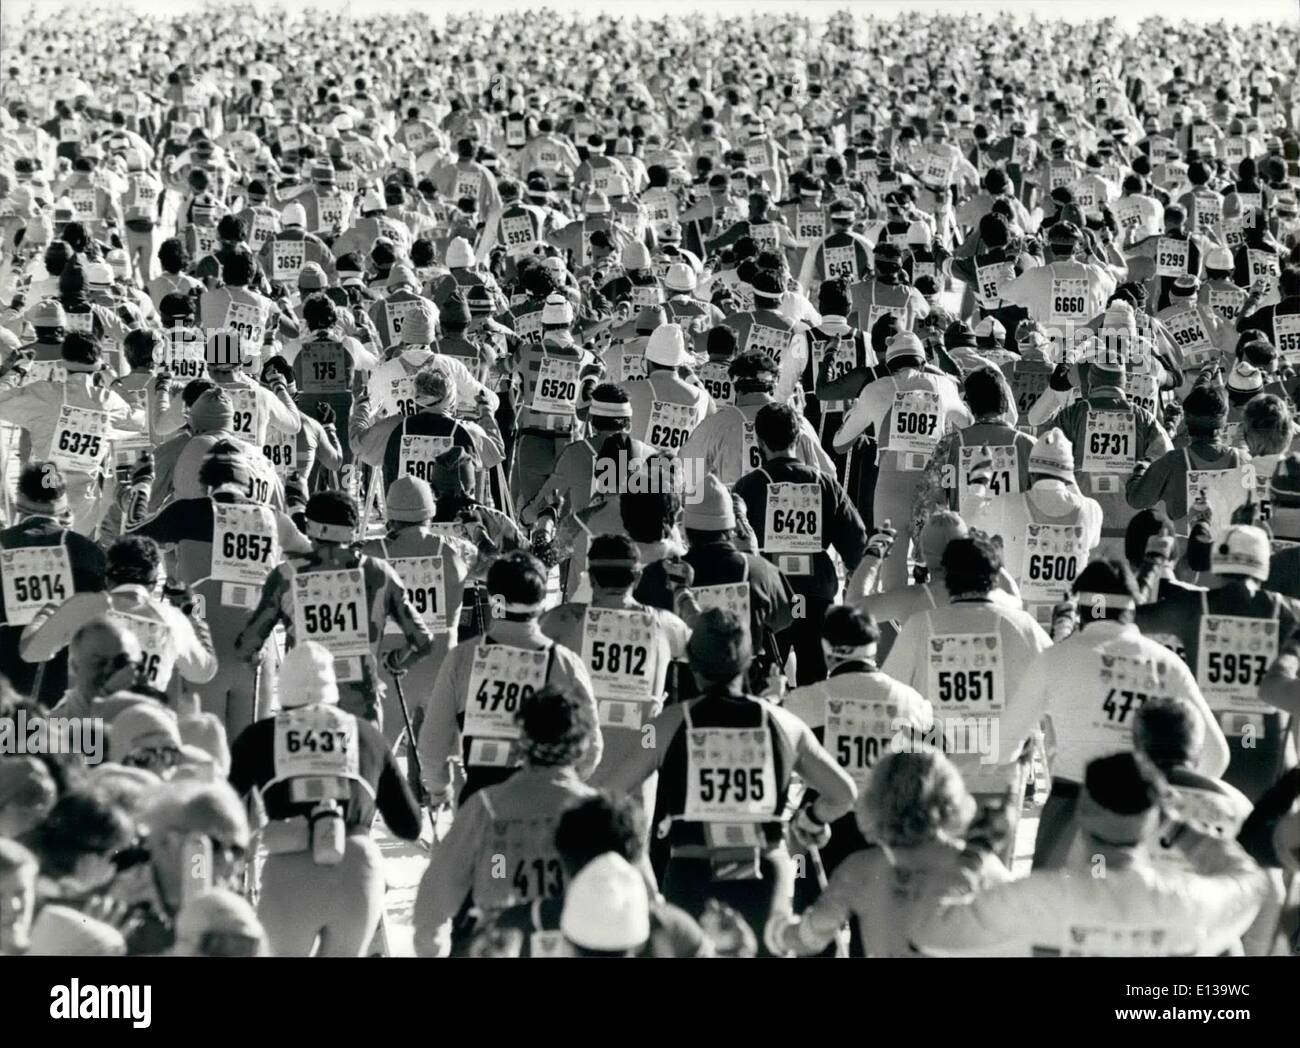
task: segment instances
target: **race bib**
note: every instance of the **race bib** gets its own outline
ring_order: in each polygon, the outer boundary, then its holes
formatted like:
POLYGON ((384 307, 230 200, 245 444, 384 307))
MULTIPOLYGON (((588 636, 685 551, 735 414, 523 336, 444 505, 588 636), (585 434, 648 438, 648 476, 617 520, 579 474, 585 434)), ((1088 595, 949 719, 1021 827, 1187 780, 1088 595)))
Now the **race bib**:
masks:
POLYGON ((727 364, 710 362, 701 366, 699 370, 699 379, 705 390, 717 404, 734 404, 735 395, 727 364))
POLYGON ((1181 351, 1186 361, 1193 366, 1199 366, 1207 361, 1215 353, 1215 349, 1211 343, 1202 318, 1198 310, 1193 307, 1168 316, 1164 322, 1171 338, 1181 351))
POLYGON ((924 159, 922 170, 922 179, 925 184, 932 187, 946 187, 951 180, 951 174, 954 163, 952 156, 933 153, 927 153, 924 159))
POLYGON ((481 177, 477 170, 458 170, 453 186, 452 201, 457 202, 463 199, 471 199, 477 204, 480 189, 481 177))
POLYGON ((1000 635, 995 632, 987 634, 935 635, 929 638, 928 661, 928 693, 941 716, 956 713, 965 715, 1000 714, 1006 703, 1004 665, 1002 659, 1000 635))
POLYGON ((1015 279, 1014 263, 1009 261, 986 264, 977 268, 977 279, 976 288, 979 305, 986 310, 992 310, 998 308, 1001 302, 1000 291, 1001 286, 1015 279))
POLYGON ((196 225, 192 227, 194 233, 196 246, 196 255, 203 256, 211 254, 215 251, 218 239, 215 227, 204 227, 196 225))
POLYGON ((447 633, 449 629, 445 596, 446 591, 444 558, 440 555, 394 558, 388 562, 404 584, 408 601, 418 616, 431 633, 447 633))
POLYGON ((547 356, 542 360, 530 406, 536 412, 569 416, 574 415, 579 386, 580 361, 547 356))
POLYGON ((224 328, 237 332, 245 343, 252 346, 261 346, 263 342, 265 322, 262 310, 255 305, 232 300, 228 303, 223 323, 224 328))
POLYGON ((134 634, 139 642, 142 650, 142 661, 140 667, 140 678, 152 687, 164 691, 170 683, 176 659, 176 648, 171 630, 167 623, 110 609, 104 616, 134 634))
POLYGON ((1087 302, 1088 285, 1087 278, 1053 278, 1051 282, 1051 315, 1053 320, 1063 323, 1073 322, 1082 323, 1088 319, 1087 302))
POLYGON ((1132 472, 1136 459, 1136 422, 1132 414, 1125 412, 1103 412, 1088 410, 1085 431, 1085 445, 1082 470, 1087 473, 1127 474, 1132 472))
POLYGON ((751 622, 750 586, 747 581, 732 583, 693 587, 691 591, 702 611, 717 608, 730 612, 736 616, 742 624, 751 622))
POLYGON ((1127 746, 1132 734, 1132 726, 1139 709, 1152 697, 1169 695, 1168 666, 1154 661, 1146 661, 1103 651, 1100 655, 1099 681, 1102 689, 1101 707, 1093 714, 1093 725, 1115 735, 1117 742, 1121 737, 1127 746))
POLYGON ((1186 474, 1186 504, 1189 510, 1202 499, 1212 507, 1214 513, 1213 520, 1223 527, 1230 521, 1235 510, 1245 505, 1253 493, 1255 486, 1255 471, 1247 465, 1236 468, 1209 470, 1187 469, 1186 474))
POLYGON ((271 252, 272 260, 272 279, 278 282, 296 282, 305 263, 305 243, 300 240, 274 240, 272 244, 271 252))
POLYGON ((255 251, 260 251, 264 245, 274 237, 277 232, 277 223, 273 217, 258 213, 253 216, 253 224, 249 233, 250 241, 255 251))
POLYGON ((808 245, 820 240, 826 236, 826 220, 825 213, 820 210, 796 210, 796 228, 798 239, 808 245))
POLYGON ((1300 313, 1279 314, 1275 310, 1273 318, 1273 324, 1276 344, 1279 351, 1288 363, 1294 364, 1300 361, 1300 313))
POLYGON ((77 189, 68 191, 68 198, 75 218, 79 221, 94 220, 96 211, 96 194, 94 188, 90 189, 77 189))
POLYGON ((501 220, 502 233, 509 257, 516 258, 530 253, 537 245, 536 232, 532 221, 528 215, 505 216, 501 220))
POLYGON ((343 199, 338 194, 318 197, 318 226, 316 232, 321 233, 329 233, 336 232, 342 227, 345 210, 343 199))
POLYGON ((750 328, 744 348, 746 352, 757 350, 762 351, 773 360, 779 363, 792 338, 792 333, 788 330, 767 326, 754 322, 750 328))
POLYGON ((773 482, 768 485, 766 498, 764 551, 770 553, 812 554, 820 552, 823 547, 822 499, 820 483, 773 482))
POLYGON ((1023 600, 1028 603, 1054 603, 1061 600, 1087 562, 1089 550, 1085 529, 1080 525, 1031 523, 1027 524, 1019 583, 1023 600))
POLYGON ((890 752, 893 735, 893 713, 897 710, 885 701, 826 696, 824 707, 824 745, 844 771, 854 780, 860 790, 865 788, 871 769, 882 756, 890 752))
POLYGON ((665 401, 653 400, 647 426, 646 442, 662 451, 675 451, 684 444, 695 426, 696 418, 696 409, 693 405, 679 404, 665 401))
POLYGON ((258 431, 259 412, 255 388, 234 388, 226 387, 225 391, 232 401, 234 406, 232 430, 250 442, 255 442, 258 431))
POLYGON ((873 330, 878 320, 886 314, 891 314, 897 318, 900 330, 909 330, 909 323, 907 319, 907 306, 894 306, 871 304, 868 311, 868 322, 865 330, 868 334, 873 330))
POLYGON ((295 643, 312 640, 323 645, 334 656, 336 677, 339 682, 360 682, 363 678, 363 660, 370 652, 366 594, 362 570, 357 568, 302 572, 296 573, 292 579, 295 643))
POLYGON ((765 142, 747 143, 744 149, 746 166, 757 174, 769 169, 768 153, 765 142))
POLYGON ((282 711, 276 715, 274 735, 274 770, 276 779, 308 777, 323 777, 359 778, 359 744, 356 718, 332 706, 314 705, 282 711))
POLYGON ((399 476, 412 475, 432 484, 433 471, 436 458, 454 445, 454 439, 452 435, 441 436, 410 434, 403 433, 400 438, 399 449, 399 476))
POLYGON ((687 778, 684 816, 687 820, 707 822, 746 821, 765 821, 773 819, 777 798, 777 784, 769 730, 764 726, 752 729, 706 728, 687 727, 687 778))
MULTIPOLYGON (((1245 302, 1246 292, 1239 290, 1222 290, 1210 289, 1208 296, 1208 305, 1226 319, 1235 320, 1245 302)), ((1275 314, 1275 327, 1277 319, 1275 314)))
POLYGON ((1197 667, 1197 681, 1208 704, 1216 711, 1269 712, 1272 708, 1258 700, 1258 690, 1261 677, 1276 658, 1278 650, 1278 624, 1276 620, 1234 616, 1206 615, 1200 619, 1197 667))
POLYGON ((1125 384, 1125 393, 1130 402, 1154 414, 1158 404, 1158 388, 1155 376, 1145 372, 1130 372, 1126 375, 1125 384))
POLYGON ((267 441, 262 448, 264 457, 271 463, 276 475, 283 480, 296 468, 296 435, 285 433, 277 429, 268 428, 267 441))
POLYGON ((230 596, 243 599, 225 600, 226 592, 223 586, 223 604, 251 607, 255 604, 264 581, 280 558, 278 534, 274 514, 267 506, 224 503, 214 501, 212 505, 213 515, 213 535, 211 559, 211 577, 222 582, 236 583, 248 592, 230 596))
POLYGON ((1251 283, 1261 282, 1270 289, 1274 286, 1279 272, 1278 259, 1275 253, 1251 249, 1247 251, 1251 283))
POLYGON ((75 591, 69 554, 65 544, 54 546, 32 546, 0 551, 0 582, 3 586, 3 595, 7 626, 27 626, 47 603, 63 604, 75 591))
POLYGON ((294 368, 300 372, 299 389, 306 394, 340 395, 348 392, 350 378, 348 357, 343 346, 337 342, 321 341, 304 344, 294 368))
POLYGON ((885 450, 898 453, 913 453, 928 456, 932 454, 941 436, 941 417, 940 398, 938 392, 927 390, 895 390, 885 450))
MULTIPOLYGON (((462 734, 472 739, 485 738, 512 740, 519 738, 514 718, 521 701, 545 686, 549 651, 525 649, 496 644, 478 644, 473 659, 462 734)), ((510 747, 500 749, 500 763, 505 764, 510 747)))
POLYGON ((588 607, 585 614, 582 651, 583 661, 591 678, 602 725, 638 729, 647 715, 651 716, 658 671, 655 620, 649 613, 588 607))
POLYGON ((65 327, 67 331, 89 335, 93 334, 94 320, 94 313, 88 309, 86 312, 78 312, 66 311, 65 316, 65 327))
POLYGON ((1206 234, 1211 234, 1216 231, 1222 222, 1223 214, 1223 200, 1216 194, 1194 194, 1193 199, 1193 206, 1197 231, 1206 234))
POLYGON ((107 436, 109 417, 107 412, 64 404, 60 407, 59 414, 52 438, 49 459, 63 470, 81 473, 93 473, 97 471, 107 450, 107 436))
POLYGON ((757 224, 751 223, 749 227, 749 233, 760 251, 777 251, 779 246, 779 236, 777 227, 775 223, 761 223, 757 224))
POLYGON ((1076 175, 1072 164, 1054 164, 1049 165, 1049 192, 1053 191, 1058 188, 1070 186, 1076 175))
POLYGON ((959 449, 958 492, 959 511, 965 517, 968 513, 968 504, 975 463, 988 459, 992 461, 992 468, 988 472, 987 493, 993 496, 1019 493, 1020 475, 1018 454, 1015 445, 987 445, 980 447, 963 445, 959 449))
POLYGON ((741 428, 741 474, 761 468, 763 461, 756 434, 756 427, 753 421, 744 421, 741 428))
POLYGON ((856 249, 854 243, 846 246, 834 246, 826 245, 823 249, 827 279, 845 278, 855 283, 859 278, 856 249))
POLYGON ((384 304, 389 327, 394 343, 400 341, 400 335, 407 320, 410 316, 423 310, 422 300, 418 298, 413 298, 402 300, 386 300, 384 304))
POLYGON ((206 377, 205 348, 201 333, 194 329, 179 328, 167 330, 165 336, 166 369, 177 379, 189 380, 206 377))
POLYGON ((1066 938, 1061 947, 1061 956, 1082 957, 1158 957, 1167 955, 1167 929, 1158 927, 1136 927, 1129 923, 1118 924, 1098 922, 1080 923, 1072 922, 1068 924, 1066 938))
POLYGON ((1159 277, 1176 277, 1188 272, 1189 241, 1167 237, 1159 237, 1156 246, 1156 272, 1159 277))
POLYGON ((302 138, 300 130, 296 125, 287 124, 279 127, 277 131, 278 140, 282 150, 286 152, 292 152, 298 150, 302 144, 302 138))

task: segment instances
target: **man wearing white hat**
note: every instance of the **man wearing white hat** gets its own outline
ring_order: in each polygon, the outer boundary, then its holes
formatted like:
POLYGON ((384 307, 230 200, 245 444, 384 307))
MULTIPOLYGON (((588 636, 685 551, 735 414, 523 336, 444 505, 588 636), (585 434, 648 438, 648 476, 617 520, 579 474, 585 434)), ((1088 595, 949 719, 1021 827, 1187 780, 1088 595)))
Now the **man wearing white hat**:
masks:
POLYGON ((583 370, 592 358, 573 337, 574 311, 569 299, 556 292, 548 297, 541 312, 542 339, 538 342, 522 343, 516 352, 512 366, 521 383, 516 424, 517 432, 510 482, 515 506, 526 505, 553 471, 560 452, 577 429, 577 410, 583 387, 583 370))
POLYGON ((646 376, 623 384, 632 408, 632 434, 661 451, 678 451, 694 429, 717 408, 703 387, 682 378, 679 369, 693 365, 693 357, 687 352, 683 330, 676 324, 664 324, 651 334, 645 348, 646 376))
POLYGON ((1230 322, 1235 321, 1246 299, 1246 291, 1237 285, 1232 278, 1235 263, 1231 252, 1227 247, 1215 246, 1205 253, 1205 280, 1201 282, 1196 296, 1199 304, 1212 310, 1220 318, 1230 322))
POLYGON ((368 189, 362 198, 357 220, 333 242, 332 251, 336 259, 350 253, 368 254, 376 238, 383 236, 392 240, 400 256, 406 255, 409 251, 411 235, 406 225, 386 215, 386 206, 383 196, 374 189, 368 189))
POLYGON ((662 304, 664 293, 652 268, 650 251, 642 241, 632 241, 623 247, 620 258, 623 274, 608 281, 600 289, 602 296, 612 304, 617 305, 627 301, 633 309, 643 309, 662 304))
MULTIPOLYGON (((888 344, 885 361, 890 374, 886 379, 869 383, 847 413, 833 439, 836 452, 846 451, 870 430, 878 447, 879 472, 874 495, 873 520, 877 529, 887 520, 896 527, 909 521, 914 490, 923 469, 944 435, 954 429, 967 427, 974 421, 951 376, 924 371, 925 351, 918 336, 904 331, 888 344)), ((885 589, 901 588, 907 581, 907 542, 901 542, 891 551, 882 568, 882 580, 885 589)))
POLYGON ((393 834, 407 841, 419 837, 422 815, 399 771, 393 753, 377 727, 340 709, 333 657, 322 645, 302 640, 285 658, 279 691, 280 713, 252 724, 233 742, 230 782, 239 795, 264 807, 269 822, 262 832, 268 855, 263 869, 258 914, 276 956, 308 956, 319 939, 318 956, 361 956, 376 931, 382 912, 385 889, 380 851, 368 832, 377 811, 393 834), (332 748, 322 749, 319 739, 334 739, 332 748))
POLYGON ((281 214, 281 229, 263 244, 259 256, 261 268, 273 282, 295 288, 303 267, 309 263, 316 263, 329 277, 334 274, 334 255, 321 238, 306 230, 307 215, 303 205, 295 200, 286 205, 281 214))
POLYGON ((1138 608, 1138 624, 1145 633, 1176 637, 1201 690, 1227 738, 1232 759, 1223 779, 1242 791, 1253 802, 1297 761, 1294 741, 1290 736, 1290 714, 1257 703, 1259 682, 1280 653, 1293 652, 1295 630, 1300 623, 1300 602, 1267 589, 1271 555, 1268 533, 1258 527, 1234 524, 1219 533, 1210 548, 1210 569, 1221 583, 1210 590, 1171 594, 1172 598, 1138 608))
POLYGON ((1180 354, 1184 370, 1184 383, 1181 393, 1186 396, 1197 373, 1205 365, 1215 363, 1234 350, 1237 339, 1233 326, 1200 293, 1200 282, 1189 273, 1176 278, 1170 292, 1168 306, 1156 313, 1155 318, 1164 327, 1180 354))
POLYGON ((974 455, 968 467, 968 512, 965 517, 970 526, 1001 539, 1003 564, 1019 586, 1026 610, 1034 614, 1041 626, 1050 624, 1052 606, 1059 602, 1101 542, 1102 509, 1096 500, 1080 492, 1074 477, 1074 451, 1069 441, 1059 429, 1049 430, 1028 449, 1028 486, 1023 490, 995 492, 988 482, 993 474, 993 460, 981 450, 974 455))
POLYGON ((480 270, 476 263, 474 249, 464 237, 456 236, 447 244, 444 260, 450 273, 433 282, 432 297, 438 307, 445 306, 450 297, 459 290, 467 291, 472 287, 479 285, 487 286, 499 300, 501 306, 505 306, 505 300, 501 296, 495 280, 489 273, 480 270))
POLYGON ((664 309, 668 320, 681 326, 683 331, 698 339, 710 329, 722 323, 724 315, 719 308, 696 297, 697 279, 696 273, 689 264, 678 261, 669 261, 662 280, 665 296, 664 309))

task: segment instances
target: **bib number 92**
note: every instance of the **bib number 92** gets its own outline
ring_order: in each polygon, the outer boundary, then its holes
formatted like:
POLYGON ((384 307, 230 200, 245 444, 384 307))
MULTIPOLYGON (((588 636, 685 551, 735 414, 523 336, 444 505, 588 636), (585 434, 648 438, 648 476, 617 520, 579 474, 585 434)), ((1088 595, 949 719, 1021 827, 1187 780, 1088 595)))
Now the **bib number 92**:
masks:
POLYGON ((724 768, 705 768, 700 770, 700 798, 704 803, 736 801, 741 802, 765 800, 761 768, 724 768))

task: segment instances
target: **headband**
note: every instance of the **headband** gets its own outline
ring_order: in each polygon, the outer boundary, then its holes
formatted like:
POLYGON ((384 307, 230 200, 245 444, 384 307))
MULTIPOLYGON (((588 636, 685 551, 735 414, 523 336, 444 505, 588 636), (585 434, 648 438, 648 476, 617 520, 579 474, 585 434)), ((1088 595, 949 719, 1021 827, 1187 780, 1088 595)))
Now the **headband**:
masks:
POLYGON ((343 544, 349 544, 355 540, 355 528, 348 526, 327 524, 308 519, 306 523, 306 530, 308 537, 343 544))
POLYGON ((595 417, 618 418, 631 418, 633 413, 630 402, 608 402, 592 399, 589 404, 589 416, 595 417))

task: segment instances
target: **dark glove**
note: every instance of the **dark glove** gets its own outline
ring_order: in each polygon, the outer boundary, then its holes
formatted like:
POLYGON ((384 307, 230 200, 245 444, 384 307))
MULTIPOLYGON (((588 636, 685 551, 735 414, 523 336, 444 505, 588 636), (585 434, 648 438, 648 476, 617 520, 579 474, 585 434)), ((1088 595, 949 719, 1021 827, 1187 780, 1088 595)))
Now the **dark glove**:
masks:
POLYGON ((154 462, 152 453, 148 451, 142 451, 139 459, 131 471, 130 480, 132 485, 151 483, 155 475, 154 462))
POLYGON ((332 406, 326 401, 319 401, 314 408, 314 413, 319 422, 323 425, 332 425, 336 419, 336 413, 332 406))
POLYGON ((1050 389, 1060 392, 1068 392, 1072 387, 1069 363, 1062 362, 1055 367, 1049 380, 1050 389))

